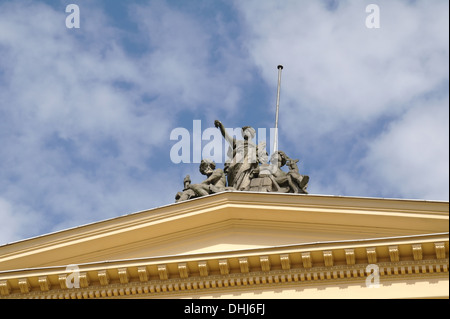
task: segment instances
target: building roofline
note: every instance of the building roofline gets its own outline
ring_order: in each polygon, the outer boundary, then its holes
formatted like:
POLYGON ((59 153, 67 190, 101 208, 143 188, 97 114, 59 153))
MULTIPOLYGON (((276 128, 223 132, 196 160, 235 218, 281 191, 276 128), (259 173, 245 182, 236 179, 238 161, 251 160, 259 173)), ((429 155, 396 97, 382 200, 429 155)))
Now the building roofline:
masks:
POLYGON ((225 194, 246 194, 270 196, 303 197, 301 196, 310 197, 335 198, 338 199, 350 199, 373 200, 382 200, 393 201, 408 202, 427 203, 448 204, 448 201, 438 200, 413 199, 401 198, 382 198, 374 197, 352 196, 318 194, 304 194, 282 193, 269 192, 265 193, 261 192, 243 191, 236 192, 230 191, 226 191, 206 196, 196 198, 183 202, 166 204, 148 209, 133 212, 101 220, 91 222, 84 224, 55 231, 34 236, 2 244, 0 244, 0 248, 15 244, 24 242, 35 239, 53 235, 72 230, 74 230, 86 227, 105 222, 109 222, 131 216, 145 213, 178 205, 184 205, 187 203, 193 203, 216 197, 222 196, 225 194))

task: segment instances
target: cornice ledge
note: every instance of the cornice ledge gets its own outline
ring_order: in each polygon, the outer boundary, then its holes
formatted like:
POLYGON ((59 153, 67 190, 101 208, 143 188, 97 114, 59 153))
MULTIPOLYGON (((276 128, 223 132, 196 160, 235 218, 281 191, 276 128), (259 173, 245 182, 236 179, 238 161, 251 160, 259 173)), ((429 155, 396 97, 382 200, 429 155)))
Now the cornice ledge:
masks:
POLYGON ((316 282, 330 280, 361 280, 369 274, 367 267, 371 263, 378 266, 381 278, 393 276, 406 279, 416 277, 439 276, 448 278, 448 235, 446 240, 441 236, 430 236, 434 241, 426 241, 424 236, 418 237, 413 242, 392 244, 392 240, 376 246, 367 241, 365 246, 352 247, 349 242, 336 248, 325 246, 319 247, 315 250, 308 250, 304 245, 267 249, 252 250, 214 254, 201 254, 190 256, 178 256, 87 264, 78 266, 83 278, 81 288, 71 289, 59 289, 58 285, 51 285, 50 282, 59 282, 69 274, 60 267, 50 267, 43 269, 9 272, 0 272, 0 298, 110 298, 140 294, 171 293, 202 289, 224 289, 228 287, 273 284, 296 282, 316 282), (421 258, 415 257, 420 246, 421 258), (407 252, 400 255, 399 251, 407 252))
MULTIPOLYGON (((302 269, 259 271, 244 273, 234 273, 227 275, 194 276, 184 279, 150 280, 146 283, 133 281, 126 284, 114 283, 103 286, 97 284, 86 288, 72 289, 57 289, 46 291, 31 291, 0 296, 0 299, 8 298, 21 299, 81 299, 151 297, 156 298, 171 295, 175 297, 198 293, 218 292, 229 293, 229 290, 242 289, 253 289, 284 286, 285 287, 302 285, 311 287, 335 285, 344 282, 364 285, 367 277, 370 273, 364 265, 340 265, 331 267, 313 267, 309 269, 302 269)), ((448 259, 437 262, 428 261, 401 263, 395 266, 385 263, 379 265, 381 281, 388 283, 413 279, 448 279, 448 259)))

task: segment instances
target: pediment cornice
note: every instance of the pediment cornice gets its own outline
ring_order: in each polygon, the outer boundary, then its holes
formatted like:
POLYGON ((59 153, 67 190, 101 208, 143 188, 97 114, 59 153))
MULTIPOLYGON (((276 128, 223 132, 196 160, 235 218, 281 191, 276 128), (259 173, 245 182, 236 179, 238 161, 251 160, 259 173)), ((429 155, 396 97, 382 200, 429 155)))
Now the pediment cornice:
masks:
POLYGON ((78 264, 79 287, 68 288, 66 278, 73 273, 73 267, 60 266, 0 272, 0 298, 54 298, 77 299, 127 297, 181 297, 186 294, 225 291, 232 289, 258 289, 266 286, 287 285, 322 285, 345 281, 363 285, 370 272, 367 265, 376 265, 379 269, 381 280, 402 280, 414 278, 448 278, 448 233, 349 241, 322 242, 255 249, 175 256, 167 256, 78 264))
MULTIPOLYGON (((144 250, 142 257, 166 255, 167 244, 176 243, 185 243, 190 244, 189 240, 205 234, 215 234, 238 228, 241 234, 257 229, 259 233, 269 236, 274 231, 273 238, 282 237, 279 233, 307 234, 317 231, 319 237, 328 233, 337 234, 351 234, 350 238, 370 238, 448 232, 448 202, 421 201, 312 195, 240 192, 226 192, 156 208, 25 240, 0 247, 0 270, 42 267, 76 263, 99 262, 119 256, 126 256, 124 252, 131 249, 138 251, 144 250)), ((181 246, 175 252, 179 254, 190 253, 194 250, 181 246)), ((302 241, 310 242, 318 239, 308 239, 308 234, 302 241)))

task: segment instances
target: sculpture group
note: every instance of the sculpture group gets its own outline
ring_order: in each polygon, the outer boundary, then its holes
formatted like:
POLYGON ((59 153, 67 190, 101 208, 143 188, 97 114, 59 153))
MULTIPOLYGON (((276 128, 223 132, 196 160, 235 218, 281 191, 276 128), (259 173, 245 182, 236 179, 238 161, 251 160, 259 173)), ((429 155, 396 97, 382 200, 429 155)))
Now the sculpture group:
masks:
POLYGON ((224 126, 220 121, 216 120, 214 126, 220 130, 222 135, 228 143, 229 147, 227 155, 229 159, 224 164, 224 169, 217 168, 215 163, 208 159, 203 159, 200 164, 200 173, 208 178, 199 184, 192 184, 188 174, 184 180, 184 189, 176 194, 175 200, 178 202, 215 193, 226 191, 250 191, 265 192, 298 193, 307 194, 307 185, 309 180, 308 176, 299 174, 298 164, 298 159, 293 159, 289 157, 282 151, 276 151, 269 160, 265 144, 256 145, 252 140, 255 135, 255 129, 248 126, 242 127, 242 132, 243 140, 238 140, 227 133, 224 126), (281 169, 285 166, 289 168, 288 173, 281 169))

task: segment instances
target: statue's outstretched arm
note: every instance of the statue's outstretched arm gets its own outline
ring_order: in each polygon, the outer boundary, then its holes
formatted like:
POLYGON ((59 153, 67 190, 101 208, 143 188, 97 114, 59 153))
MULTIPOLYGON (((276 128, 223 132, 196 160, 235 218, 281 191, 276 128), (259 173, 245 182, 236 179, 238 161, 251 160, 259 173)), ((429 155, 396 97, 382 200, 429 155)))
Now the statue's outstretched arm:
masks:
POLYGON ((216 128, 220 128, 218 129, 222 132, 221 133, 227 142, 234 148, 236 143, 236 139, 231 137, 226 131, 224 126, 219 120, 215 120, 214 124, 216 128))

